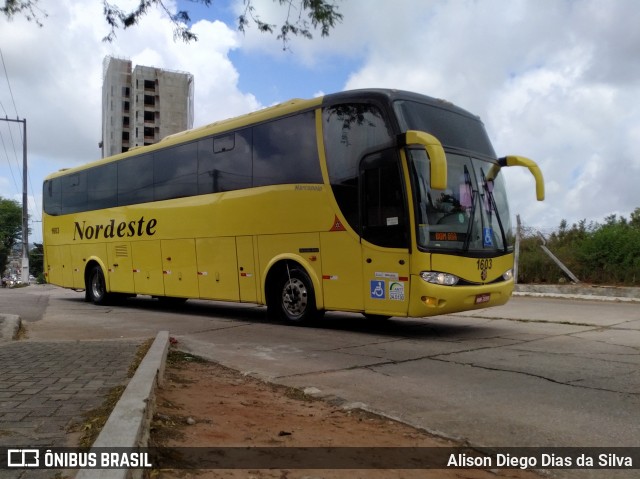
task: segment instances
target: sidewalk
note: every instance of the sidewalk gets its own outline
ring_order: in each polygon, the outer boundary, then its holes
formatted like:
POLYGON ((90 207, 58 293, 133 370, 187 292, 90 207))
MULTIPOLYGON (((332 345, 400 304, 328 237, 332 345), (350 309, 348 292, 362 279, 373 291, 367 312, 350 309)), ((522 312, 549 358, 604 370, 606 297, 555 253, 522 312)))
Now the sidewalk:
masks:
POLYGON ((532 284, 517 284, 513 296, 545 297, 549 298, 572 299, 594 300, 620 302, 640 302, 640 287, 625 287, 577 284, 552 285, 532 284))
MULTIPOLYGON (((77 434, 69 434, 69 427, 83 424, 85 414, 101 406, 108 394, 114 387, 128 385, 94 446, 101 441, 103 447, 133 447, 143 444, 149 429, 145 422, 152 414, 153 404, 149 404, 158 372, 163 368, 168 334, 163 335, 154 355, 153 345, 132 379, 128 378, 130 368, 143 341, 121 340, 77 341, 13 341, 20 325, 19 316, 0 314, 0 427, 0 447, 77 447, 77 434)), ((0 477, 8 479, 26 478, 24 470, 0 470, 0 477)), ((36 479, 53 477, 55 470, 30 470, 28 477, 36 479)), ((106 477, 124 477, 119 470, 92 471, 92 478, 98 473, 107 473, 106 477)))
POLYGON ((75 444, 65 444, 69 425, 83 423, 83 414, 100 406, 105 396, 113 387, 121 385, 127 381, 127 371, 134 359, 139 343, 128 341, 72 342, 41 342, 17 341, 0 346, 0 429, 0 446, 75 446, 75 444))

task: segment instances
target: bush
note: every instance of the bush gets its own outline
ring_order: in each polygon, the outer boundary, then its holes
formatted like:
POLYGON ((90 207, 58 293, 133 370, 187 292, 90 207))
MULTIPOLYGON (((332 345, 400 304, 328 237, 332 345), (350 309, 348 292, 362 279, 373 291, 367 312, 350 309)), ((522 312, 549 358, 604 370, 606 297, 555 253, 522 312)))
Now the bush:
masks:
MULTIPOLYGON (((568 229, 567 221, 562 221, 557 231, 551 234, 547 242, 547 247, 583 282, 599 284, 614 284, 636 286, 640 285, 640 208, 636 208, 629 222, 623 217, 618 218, 614 215, 607 217, 604 224, 582 221, 568 229)), ((542 241, 535 231, 524 229, 520 244, 520 260, 518 276, 520 283, 538 283, 543 282, 556 283, 565 275, 558 267, 540 248, 542 241)))

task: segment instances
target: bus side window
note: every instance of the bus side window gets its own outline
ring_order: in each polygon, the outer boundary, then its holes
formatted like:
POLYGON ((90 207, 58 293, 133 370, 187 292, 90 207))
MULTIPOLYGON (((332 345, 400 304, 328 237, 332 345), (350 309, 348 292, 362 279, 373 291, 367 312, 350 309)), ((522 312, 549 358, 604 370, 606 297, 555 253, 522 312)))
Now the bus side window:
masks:
POLYGON ((323 183, 318 154, 315 127, 315 115, 313 111, 307 111, 292 116, 270 121, 253 127, 253 186, 262 186, 280 184, 313 183, 318 184, 323 183))
POLYGON ((359 180, 359 165, 364 153, 374 148, 380 148, 393 144, 393 137, 382 112, 377 106, 366 103, 355 103, 351 104, 340 104, 327 107, 323 110, 323 133, 327 166, 332 190, 337 203, 342 213, 349 224, 356 232, 361 233, 360 229, 358 184, 359 180))
POLYGON ((110 163, 87 170, 87 179, 88 189, 86 210, 97 210, 117 206, 117 165, 114 163, 110 163))
POLYGON ((213 150, 215 154, 229 152, 235 148, 235 132, 230 134, 219 137, 213 139, 213 150))
POLYGON ((66 214, 84 211, 86 210, 87 202, 87 178, 86 171, 62 177, 62 214, 66 214))
POLYGON ((61 214, 61 178, 54 178, 56 179, 49 180, 44 183, 43 200, 44 207, 43 208, 48 215, 57 216, 61 214))
POLYGON ((154 201, 153 164, 153 154, 147 154, 123 160, 117 163, 118 175, 118 205, 121 206, 154 201))
POLYGON ((155 201, 197 195, 197 162, 198 146, 196 142, 190 143, 166 149, 156 151, 154 155, 154 197, 155 201))
POLYGON ((248 128, 243 130, 213 138, 206 138, 198 141, 198 194, 205 194, 242 189, 251 187, 252 169, 252 130, 248 128))

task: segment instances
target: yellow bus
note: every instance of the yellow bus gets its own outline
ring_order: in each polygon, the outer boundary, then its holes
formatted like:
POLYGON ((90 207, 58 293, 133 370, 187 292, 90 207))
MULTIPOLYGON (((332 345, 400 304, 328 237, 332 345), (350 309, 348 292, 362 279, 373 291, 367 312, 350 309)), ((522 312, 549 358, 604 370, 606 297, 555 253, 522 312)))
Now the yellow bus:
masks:
POLYGON ((317 318, 325 311, 359 312, 370 318, 423 317, 505 304, 514 287, 512 231, 502 167, 526 166, 535 177, 537 200, 544 198, 543 174, 532 160, 517 156, 497 157, 479 118, 448 102, 409 92, 385 89, 367 89, 341 92, 307 100, 297 100, 167 137, 158 143, 49 175, 43 185, 43 230, 46 278, 50 284, 86 291, 86 299, 100 305, 120 295, 143 295, 184 300, 190 298, 265 304, 270 315, 300 324, 317 318))

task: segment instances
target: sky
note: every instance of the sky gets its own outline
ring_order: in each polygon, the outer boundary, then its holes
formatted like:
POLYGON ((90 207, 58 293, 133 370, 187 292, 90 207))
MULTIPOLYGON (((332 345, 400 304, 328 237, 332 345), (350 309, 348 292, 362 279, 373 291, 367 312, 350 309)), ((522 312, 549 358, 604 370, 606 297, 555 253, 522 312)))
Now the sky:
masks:
MULTIPOLYGON (((546 180, 546 200, 537 203, 533 179, 524 168, 505 169, 512 216, 519 214, 524 224, 550 233, 562 222, 601 221, 611 213, 627 217, 640 203, 640 11, 634 0, 335 0, 344 20, 325 39, 317 31, 312 40, 293 39, 285 51, 277 38, 250 27, 244 34, 237 30, 237 16, 244 11, 243 0, 214 0, 209 8, 179 0, 179 5, 190 11, 198 41, 187 44, 173 40, 173 30, 163 11, 152 9, 135 28, 119 32, 111 44, 101 40, 110 31, 103 17, 101 0, 40 0, 42 28, 22 18, 0 18, 0 118, 27 118, 31 241, 41 241, 41 185, 46 174, 100 158, 102 61, 108 55, 132 60, 133 64, 191 72, 195 78, 195 126, 239 115, 294 98, 307 98, 348 89, 375 87, 405 89, 447 100, 481 117, 498 156, 513 154, 529 157, 539 164, 546 180)), ((22 202, 22 124, 0 121, 0 196, 22 202)), ((262 20, 280 24, 287 13, 275 0, 252 0, 262 20)), ((117 0, 122 7, 133 6, 136 0, 117 0)))

